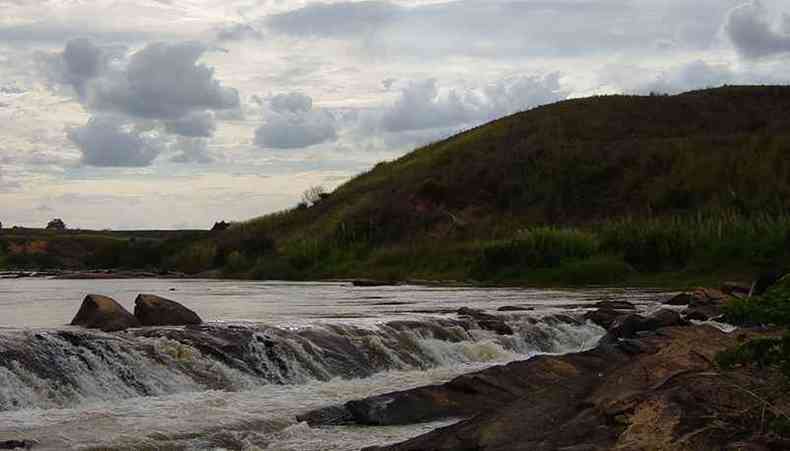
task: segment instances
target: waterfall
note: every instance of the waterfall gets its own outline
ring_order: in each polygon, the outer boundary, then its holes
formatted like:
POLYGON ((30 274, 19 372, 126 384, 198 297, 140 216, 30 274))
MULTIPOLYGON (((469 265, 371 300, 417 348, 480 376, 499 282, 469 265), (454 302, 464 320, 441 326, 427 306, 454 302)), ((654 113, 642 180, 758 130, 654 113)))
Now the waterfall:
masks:
POLYGON ((482 328, 472 319, 427 318, 419 320, 390 321, 370 328, 350 325, 326 324, 292 330, 251 323, 245 324, 208 323, 200 326, 143 328, 112 334, 70 327, 44 330, 0 330, 0 411, 34 408, 56 408, 71 407, 87 402, 210 390, 240 391, 268 384, 302 384, 314 381, 363 378, 385 371, 422 369, 485 362, 497 363, 526 358, 538 353, 559 353, 576 351, 593 347, 604 331, 596 326, 568 316, 533 317, 513 314, 502 317, 514 331, 514 335, 500 335, 482 328))

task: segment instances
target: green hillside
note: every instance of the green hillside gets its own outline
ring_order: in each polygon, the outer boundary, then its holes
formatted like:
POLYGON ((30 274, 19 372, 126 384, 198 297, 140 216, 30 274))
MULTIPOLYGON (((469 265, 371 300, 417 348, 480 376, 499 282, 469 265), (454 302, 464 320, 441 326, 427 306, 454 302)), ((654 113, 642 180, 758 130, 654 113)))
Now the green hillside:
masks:
POLYGON ((301 279, 350 277, 452 279, 545 284, 619 283, 750 274, 754 271, 788 265, 790 255, 790 87, 725 87, 670 96, 606 96, 564 101, 506 117, 414 151, 392 162, 382 162, 313 204, 243 222, 186 247, 162 260, 168 265, 191 272, 218 269, 228 276, 301 279))

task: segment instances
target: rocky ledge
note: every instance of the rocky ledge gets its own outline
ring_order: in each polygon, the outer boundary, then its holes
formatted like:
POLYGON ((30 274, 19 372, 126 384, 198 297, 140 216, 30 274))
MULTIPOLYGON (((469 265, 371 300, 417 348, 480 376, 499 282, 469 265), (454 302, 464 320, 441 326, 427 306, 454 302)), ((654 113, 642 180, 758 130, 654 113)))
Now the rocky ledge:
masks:
POLYGON ((398 444, 371 448, 366 451, 485 451, 710 450, 744 450, 765 451, 790 449, 790 442, 767 432, 769 423, 790 413, 790 396, 780 389, 782 376, 764 368, 759 375, 746 368, 723 372, 713 363, 716 354, 756 335, 772 335, 771 331, 743 330, 729 334, 709 325, 694 325, 685 318, 701 305, 710 307, 705 316, 718 316, 713 306, 721 300, 720 292, 696 291, 686 295, 687 303, 675 298, 670 304, 689 305, 684 311, 662 310, 647 317, 636 316, 627 305, 601 305, 599 309, 611 313, 601 320, 610 331, 593 351, 559 356, 545 355, 461 376, 441 385, 428 386, 371 397, 307 413, 298 419, 314 425, 352 423, 364 425, 388 425, 424 422, 459 417, 459 422, 398 444))

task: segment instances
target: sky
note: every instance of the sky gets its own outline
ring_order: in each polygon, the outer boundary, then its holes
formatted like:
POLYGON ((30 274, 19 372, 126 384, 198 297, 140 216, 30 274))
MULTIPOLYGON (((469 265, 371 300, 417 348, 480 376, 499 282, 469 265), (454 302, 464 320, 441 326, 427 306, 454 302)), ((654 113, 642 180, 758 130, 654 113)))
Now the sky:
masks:
POLYGON ((672 93, 727 84, 787 84, 790 80, 790 4, 784 0, 375 0, 353 1, 267 0, 0 0, 0 220, 5 228, 14 225, 41 227, 57 216, 71 227, 96 229, 209 228, 217 220, 242 220, 294 206, 308 187, 320 185, 330 190, 380 161, 391 160, 419 146, 502 116, 563 99, 601 94, 672 93))

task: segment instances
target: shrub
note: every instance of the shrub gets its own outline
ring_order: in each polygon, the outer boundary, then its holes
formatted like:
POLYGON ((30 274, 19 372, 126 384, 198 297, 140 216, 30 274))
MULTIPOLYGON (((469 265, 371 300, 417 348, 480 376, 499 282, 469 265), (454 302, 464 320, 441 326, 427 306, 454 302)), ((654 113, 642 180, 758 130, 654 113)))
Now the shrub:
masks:
POLYGON ((244 254, 238 251, 234 251, 227 256, 225 261, 225 265, 223 269, 225 273, 232 274, 239 274, 250 270, 252 265, 248 259, 244 254))
POLYGON ((173 257, 170 263, 177 270, 189 274, 194 274, 211 269, 213 263, 216 256, 217 249, 215 245, 211 243, 197 243, 181 251, 173 257))
POLYGON ((724 369, 732 369, 739 365, 749 364, 753 364, 761 368, 769 366, 779 366, 786 374, 790 375, 790 335, 786 335, 781 338, 765 337, 753 339, 734 348, 719 352, 714 358, 718 366, 724 369))
POLYGON ((547 227, 539 227, 520 231, 515 239, 493 242, 483 245, 478 263, 478 271, 484 274, 510 267, 537 268, 555 267, 568 260, 589 258, 596 253, 599 247, 596 237, 589 233, 573 229, 563 229, 547 227))
POLYGON ((748 325, 771 324, 782 326, 790 326, 790 277, 786 277, 762 296, 732 300, 724 306, 725 321, 739 325, 748 325))

